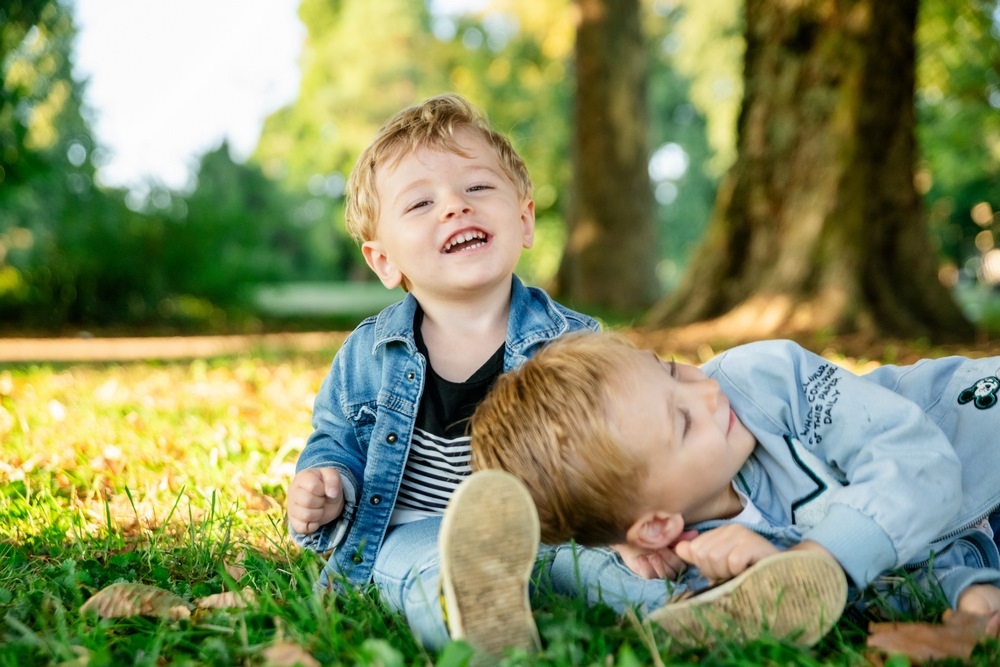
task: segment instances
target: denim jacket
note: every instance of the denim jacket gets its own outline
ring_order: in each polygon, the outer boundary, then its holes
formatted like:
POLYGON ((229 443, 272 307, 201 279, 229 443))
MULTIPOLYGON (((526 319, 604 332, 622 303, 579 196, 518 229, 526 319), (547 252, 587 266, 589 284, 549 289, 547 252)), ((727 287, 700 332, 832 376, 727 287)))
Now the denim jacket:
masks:
MULTIPOLYGON (((315 467, 335 467, 343 479, 345 505, 342 517, 305 536, 289 528, 295 543, 320 553, 335 549, 327 568, 343 574, 355 585, 370 582, 372 566, 389 524, 407 458, 411 438, 423 389, 427 361, 417 350, 412 327, 418 301, 409 293, 404 299, 360 323, 340 348, 315 400, 312 423, 314 429, 298 459, 295 472, 315 467)), ((596 320, 561 306, 540 289, 527 287, 514 275, 504 358, 505 372, 521 364, 547 342, 568 331, 600 328, 596 320)))
MULTIPOLYGON (((888 570, 908 566, 914 570, 931 564, 952 605, 968 583, 1000 582, 1000 555, 986 533, 973 527, 1000 508, 1000 358, 974 359, 955 357, 922 361, 907 367, 887 365, 859 377, 789 341, 767 341, 734 348, 705 364, 702 369, 719 382, 734 411, 758 441, 753 453, 737 475, 736 484, 762 513, 768 526, 750 526, 785 548, 807 538, 821 544, 835 556, 858 587, 864 587, 888 570)), ((695 527, 705 530, 725 522, 708 522, 695 527)))

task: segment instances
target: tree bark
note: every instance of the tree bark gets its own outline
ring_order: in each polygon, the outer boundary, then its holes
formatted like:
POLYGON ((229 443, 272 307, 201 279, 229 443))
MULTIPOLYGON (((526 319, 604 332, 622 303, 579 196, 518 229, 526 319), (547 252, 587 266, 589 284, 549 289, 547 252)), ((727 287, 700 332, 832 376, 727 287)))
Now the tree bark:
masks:
POLYGON ((655 271, 658 257, 651 185, 648 170, 649 149, 646 80, 646 53, 640 29, 639 0, 577 0, 580 18, 576 43, 575 147, 573 185, 567 217, 568 240, 552 292, 570 303, 623 312, 646 310, 659 294, 655 271))
POLYGON ((712 320, 716 330, 728 330, 734 340, 817 332, 929 339, 935 341, 971 339, 974 331, 939 278, 937 263, 913 178, 916 156, 915 127, 915 31, 918 0, 746 0, 745 96, 738 125, 738 159, 721 184, 709 229, 680 286, 652 309, 648 321, 661 326, 712 320))

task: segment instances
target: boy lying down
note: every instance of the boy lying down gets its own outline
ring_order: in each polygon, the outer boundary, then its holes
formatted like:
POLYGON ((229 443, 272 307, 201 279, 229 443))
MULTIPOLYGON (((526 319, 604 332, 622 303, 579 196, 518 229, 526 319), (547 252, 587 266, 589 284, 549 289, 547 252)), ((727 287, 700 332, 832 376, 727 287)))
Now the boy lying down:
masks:
MULTIPOLYGON (((810 552, 834 558, 857 592, 900 566, 909 569, 920 586, 941 590, 955 610, 1000 618, 1000 553, 995 532, 1000 521, 1000 357, 925 359, 912 366, 883 366, 860 377, 788 341, 767 341, 733 348, 700 367, 664 361, 615 334, 564 335, 518 369, 501 377, 472 418, 473 469, 501 469, 515 475, 530 491, 539 514, 542 542, 558 543, 573 539, 585 546, 626 544, 660 563, 662 572, 676 555, 692 566, 677 577, 681 588, 740 576, 784 553, 810 552)), ((684 608, 687 603, 669 604, 651 615, 670 630, 698 633, 700 623, 684 608)), ((831 593, 829 615, 842 612, 831 593)))

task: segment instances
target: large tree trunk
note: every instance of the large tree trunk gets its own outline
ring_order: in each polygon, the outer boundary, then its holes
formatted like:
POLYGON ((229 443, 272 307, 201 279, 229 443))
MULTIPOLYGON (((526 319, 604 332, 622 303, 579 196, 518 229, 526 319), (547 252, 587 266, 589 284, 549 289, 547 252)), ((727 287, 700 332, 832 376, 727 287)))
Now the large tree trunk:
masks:
POLYGON ((712 222, 681 286, 650 312, 651 323, 677 325, 714 319, 714 330, 728 332, 734 340, 823 331, 940 340, 970 338, 974 331, 938 278, 937 263, 913 180, 915 161, 914 38, 918 0, 746 0, 745 95, 738 128, 738 159, 721 185, 712 222))
POLYGON ((648 171, 649 148, 646 85, 646 53, 640 29, 639 0, 577 0, 580 16, 576 44, 576 110, 573 190, 569 205, 567 243, 553 291, 567 302, 616 311, 634 311, 647 309, 658 296, 655 268, 658 257, 651 186, 648 171))

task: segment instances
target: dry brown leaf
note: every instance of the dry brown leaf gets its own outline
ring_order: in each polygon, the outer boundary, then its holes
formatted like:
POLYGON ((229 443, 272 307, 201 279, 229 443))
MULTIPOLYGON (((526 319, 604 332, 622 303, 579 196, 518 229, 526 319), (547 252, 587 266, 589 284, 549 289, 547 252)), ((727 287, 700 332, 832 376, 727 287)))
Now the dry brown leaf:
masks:
POLYGON ((293 667, 297 665, 304 667, 320 667, 320 663, 301 647, 293 643, 285 642, 278 642, 261 651, 265 667, 293 667))
POLYGON ((167 618, 177 620, 190 618, 190 607, 184 599, 163 589, 138 583, 115 583, 97 592, 81 606, 81 613, 92 612, 103 618, 142 616, 150 616, 167 618))
POLYGON ((251 603, 255 601, 255 594, 250 588, 245 588, 241 591, 229 591, 207 596, 196 601, 196 607, 206 609, 216 609, 245 608, 251 603))
POLYGON ((225 571, 238 583, 242 577, 246 572, 244 565, 246 555, 244 551, 240 551, 232 563, 225 563, 224 566, 225 571))
POLYGON ((1000 627, 1000 619, 949 611, 943 615, 941 624, 921 623, 870 623, 867 647, 887 653, 903 654, 918 664, 924 661, 951 657, 968 659, 977 643, 989 638, 997 638, 1000 627))

